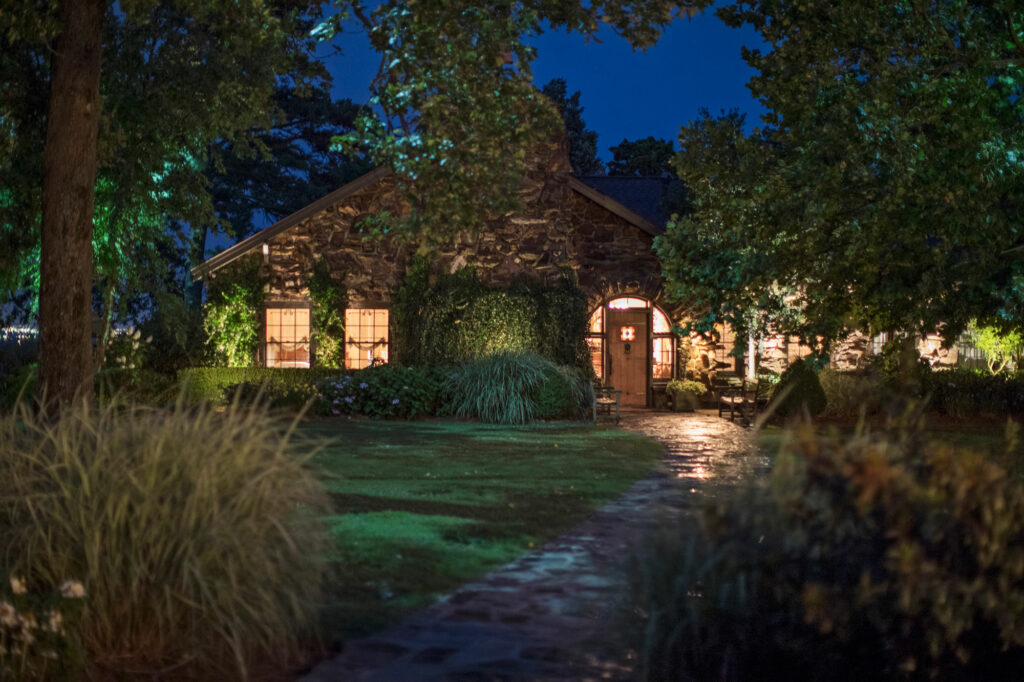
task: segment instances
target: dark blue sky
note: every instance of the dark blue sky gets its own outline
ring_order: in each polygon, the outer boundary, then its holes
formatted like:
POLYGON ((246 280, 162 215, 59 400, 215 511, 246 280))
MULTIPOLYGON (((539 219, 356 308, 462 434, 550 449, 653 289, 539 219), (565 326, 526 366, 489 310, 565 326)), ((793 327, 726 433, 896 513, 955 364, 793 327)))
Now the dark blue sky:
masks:
MULTIPOLYGON (((703 106, 713 112, 735 107, 747 113, 748 124, 757 125, 762 108, 744 85, 753 73, 741 59, 741 45, 757 46, 759 38, 751 29, 731 29, 709 12, 689 20, 681 19, 671 24, 657 45, 645 52, 632 50, 626 41, 605 30, 600 36, 601 42, 588 42, 577 34, 547 32, 531 42, 539 51, 534 66, 535 83, 539 86, 558 76, 566 80, 569 92, 580 91, 586 125, 598 133, 599 155, 607 160, 608 148, 624 140, 653 136, 675 141, 680 126, 696 117, 703 106)), ((344 55, 326 60, 334 76, 333 95, 363 102, 368 98, 368 85, 379 65, 379 56, 370 50, 364 33, 351 31, 335 38, 344 55)))

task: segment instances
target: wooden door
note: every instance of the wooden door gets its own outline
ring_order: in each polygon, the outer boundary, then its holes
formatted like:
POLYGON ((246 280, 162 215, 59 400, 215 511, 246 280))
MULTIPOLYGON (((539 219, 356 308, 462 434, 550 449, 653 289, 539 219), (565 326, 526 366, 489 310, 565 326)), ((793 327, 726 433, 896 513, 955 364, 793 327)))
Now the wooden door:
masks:
POLYGON ((608 383, 616 389, 622 391, 621 400, 622 405, 645 407, 647 403, 648 363, 648 309, 606 309, 606 328, 608 372, 608 383))

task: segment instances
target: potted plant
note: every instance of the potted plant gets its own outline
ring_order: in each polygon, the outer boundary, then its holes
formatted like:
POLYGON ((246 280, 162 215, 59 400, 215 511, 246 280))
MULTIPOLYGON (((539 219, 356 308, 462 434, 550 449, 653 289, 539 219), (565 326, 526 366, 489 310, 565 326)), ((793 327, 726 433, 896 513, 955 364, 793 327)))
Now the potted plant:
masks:
POLYGON ((691 412, 699 406, 699 397, 703 395, 707 392, 707 387, 703 384, 696 381, 685 379, 674 379, 667 384, 666 391, 672 398, 673 406, 674 410, 678 412, 691 412))

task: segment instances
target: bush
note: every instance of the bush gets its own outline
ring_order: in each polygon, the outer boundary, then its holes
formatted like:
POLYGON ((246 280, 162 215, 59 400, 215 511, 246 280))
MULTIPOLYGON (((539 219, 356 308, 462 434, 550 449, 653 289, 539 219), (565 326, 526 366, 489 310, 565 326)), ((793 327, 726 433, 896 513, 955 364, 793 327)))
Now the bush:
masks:
MULTIPOLYGON (((641 669, 647 679, 762 679, 767 669, 778 679, 806 680, 913 679, 1015 679, 1024 657, 1024 484, 981 453, 953 451, 948 445, 927 442, 916 417, 909 427, 878 435, 860 431, 845 442, 801 426, 780 454, 767 485, 755 485, 704 510, 698 529, 688 522, 674 530, 667 529, 633 570, 634 610, 647 618, 634 629, 646 633, 639 645, 641 669)), ((1007 452, 1016 446, 1010 437, 1007 452)))
POLYGON ((534 353, 503 353, 494 355, 460 366, 451 374, 446 385, 447 394, 451 396, 452 411, 459 417, 479 419, 484 422, 506 424, 523 424, 554 413, 560 415, 564 414, 563 409, 569 405, 579 406, 586 402, 586 394, 581 379, 570 380, 571 372, 534 353))
POLYGON ((271 379, 256 383, 246 382, 226 386, 223 392, 223 403, 236 401, 243 405, 251 405, 261 404, 273 409, 300 410, 316 398, 317 392, 315 385, 307 382, 296 382, 276 381, 271 379))
POLYGON ((968 369, 954 369, 945 371, 931 373, 927 378, 924 389, 930 396, 930 406, 939 411, 954 417, 963 417, 1019 414, 1024 412, 1024 382, 1021 378, 1002 374, 996 375, 968 369))
POLYGON ((134 369, 107 369, 96 372, 94 383, 98 400, 104 404, 114 400, 125 402, 155 406, 168 405, 173 403, 178 393, 178 382, 173 378, 150 370, 134 369))
MULTIPOLYGON (((186 399, 191 402, 200 402, 225 403, 231 394, 225 391, 230 387, 245 383, 260 386, 271 383, 275 386, 311 387, 320 379, 338 374, 338 369, 316 368, 282 368, 248 367, 239 368, 223 367, 206 367, 202 368, 190 368, 179 372, 178 378, 186 399)), ((282 387, 273 390, 284 391, 282 387)))
POLYGON ((208 407, 186 409, 180 403, 170 410, 68 408, 55 420, 42 420, 24 408, 15 416, 0 418, 0 478, 5 484, 0 501, 0 542, 10 574, 25 577, 29 586, 52 586, 72 575, 81 579, 89 596, 75 633, 90 661, 107 669, 112 677, 125 677, 127 669, 173 669, 177 677, 243 678, 251 661, 278 661, 296 650, 297 640, 312 624, 321 596, 322 562, 328 537, 317 519, 328 510, 326 495, 308 467, 311 453, 295 456, 288 445, 290 430, 263 411, 233 406, 218 412, 208 407))
POLYGON ((818 379, 817 373, 808 361, 801 359, 793 363, 783 372, 778 383, 772 393, 773 400, 782 396, 780 401, 775 407, 775 413, 784 418, 799 415, 805 410, 812 416, 818 415, 825 409, 827 402, 826 396, 818 379))
POLYGON ((355 414, 378 418, 385 417, 410 418, 444 414, 443 391, 446 379, 446 371, 442 369, 411 368, 394 365, 383 365, 349 372, 343 375, 336 375, 320 380, 317 384, 319 411, 324 414, 355 414))
POLYGON ((885 402, 887 390, 878 377, 872 373, 840 371, 831 369, 823 369, 818 375, 819 381, 826 398, 826 407, 822 414, 826 416, 844 418, 856 418, 863 412, 868 415, 878 413, 885 402))

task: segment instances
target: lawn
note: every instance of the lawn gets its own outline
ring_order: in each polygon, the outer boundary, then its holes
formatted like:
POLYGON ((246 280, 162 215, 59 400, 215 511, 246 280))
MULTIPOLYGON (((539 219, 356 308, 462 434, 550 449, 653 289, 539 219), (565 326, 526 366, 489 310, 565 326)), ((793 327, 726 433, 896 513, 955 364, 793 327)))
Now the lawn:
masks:
POLYGON ((328 521, 337 541, 331 581, 332 601, 325 606, 326 628, 335 642, 383 628, 412 610, 510 560, 572 526, 646 473, 660 457, 662 449, 656 442, 618 429, 566 423, 513 427, 441 421, 393 422, 358 420, 326 420, 303 424, 298 437, 327 442, 317 458, 337 511, 328 521))

